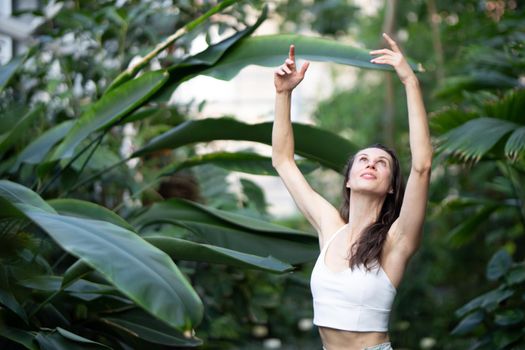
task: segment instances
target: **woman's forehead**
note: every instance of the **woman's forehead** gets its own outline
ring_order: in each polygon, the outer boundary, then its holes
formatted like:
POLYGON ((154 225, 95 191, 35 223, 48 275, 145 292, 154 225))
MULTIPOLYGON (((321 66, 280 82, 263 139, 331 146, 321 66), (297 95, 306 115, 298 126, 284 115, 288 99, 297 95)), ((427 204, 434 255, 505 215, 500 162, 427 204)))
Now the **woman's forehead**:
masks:
POLYGON ((361 155, 365 155, 373 157, 385 157, 390 160, 392 159, 391 155, 386 151, 382 149, 374 147, 370 147, 370 148, 363 149, 359 151, 356 155, 357 156, 361 155))

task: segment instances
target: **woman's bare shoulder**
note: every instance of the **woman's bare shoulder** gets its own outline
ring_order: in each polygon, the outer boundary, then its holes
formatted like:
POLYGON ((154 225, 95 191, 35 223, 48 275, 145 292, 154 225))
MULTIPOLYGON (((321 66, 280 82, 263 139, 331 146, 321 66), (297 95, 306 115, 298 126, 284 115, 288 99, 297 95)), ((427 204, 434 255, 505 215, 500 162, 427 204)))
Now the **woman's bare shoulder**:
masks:
POLYGON ((319 240, 321 249, 327 241, 347 223, 338 215, 333 215, 325 216, 321 222, 321 228, 319 232, 318 231, 319 236, 319 240))

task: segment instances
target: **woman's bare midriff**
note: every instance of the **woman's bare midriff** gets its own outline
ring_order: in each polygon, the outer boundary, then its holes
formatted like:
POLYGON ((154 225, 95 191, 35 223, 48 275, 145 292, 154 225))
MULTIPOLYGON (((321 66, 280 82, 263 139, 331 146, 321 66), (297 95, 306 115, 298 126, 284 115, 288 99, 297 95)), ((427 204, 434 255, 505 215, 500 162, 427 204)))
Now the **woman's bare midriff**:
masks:
POLYGON ((388 332, 358 332, 341 330, 324 327, 319 327, 319 332, 323 341, 323 345, 326 350, 361 350, 365 348, 387 342, 389 341, 388 332))

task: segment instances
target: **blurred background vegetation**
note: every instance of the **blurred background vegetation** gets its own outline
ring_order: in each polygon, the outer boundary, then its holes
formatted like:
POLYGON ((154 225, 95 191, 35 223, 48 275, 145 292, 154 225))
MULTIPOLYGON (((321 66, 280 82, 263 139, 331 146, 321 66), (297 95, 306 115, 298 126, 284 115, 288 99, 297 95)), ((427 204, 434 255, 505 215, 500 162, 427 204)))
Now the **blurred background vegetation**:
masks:
MULTIPOLYGON (((400 285, 391 318, 391 339, 395 349, 525 349, 525 11, 522 3, 511 0, 446 0, 374 1, 377 11, 366 11, 363 3, 344 0, 214 1, 95 0, 91 1, 41 1, 36 8, 14 10, 13 17, 32 16, 41 20, 24 44, 27 50, 0 67, 0 172, 2 180, 0 188, 0 348, 5 349, 73 349, 80 348, 151 349, 185 348, 218 349, 320 349, 320 339, 313 325, 309 279, 317 247, 311 229, 299 214, 285 219, 271 217, 263 188, 245 178, 236 189, 227 183, 231 172, 274 175, 268 159, 250 152, 198 154, 195 143, 222 139, 268 142, 269 125, 245 125, 228 118, 198 120, 192 112, 200 107, 168 99, 180 83, 200 74, 225 74, 229 78, 249 63, 271 66, 283 58, 269 53, 280 37, 264 37, 256 47, 252 34, 262 21, 276 21, 282 33, 306 33, 327 38, 332 46, 350 40, 356 47, 373 48, 381 46, 379 32, 392 33, 409 57, 425 68, 419 76, 424 91, 435 149, 431 189, 423 242, 400 285), (133 259, 123 261, 130 269, 107 270, 127 248, 144 260, 139 267, 171 269, 164 276, 173 283, 181 318, 173 319, 161 312, 175 300, 149 295, 148 284, 157 275, 136 271, 133 259), (125 246, 110 248, 109 240, 100 246, 105 257, 80 249, 88 244, 70 232, 84 225, 91 236, 101 240, 113 235, 126 238, 125 246), (203 53, 191 53, 192 42, 204 34, 209 46, 203 53), (266 62, 253 62, 245 58, 254 53, 269 55, 266 62), (161 42, 167 43, 157 52, 152 51, 161 42)), ((331 193, 330 184, 319 177, 330 176, 350 151, 378 141, 395 147, 406 167, 410 164, 404 90, 393 74, 362 69, 353 89, 338 89, 315 108, 315 127, 296 130, 304 173, 317 169, 309 178, 320 193, 331 193), (313 134, 320 143, 339 142, 331 157, 307 144, 313 134)), ((340 62, 334 54, 324 51, 324 60, 340 62)), ((305 41, 305 46, 316 52, 315 42, 305 41)), ((360 50, 346 47, 358 57, 360 50)))

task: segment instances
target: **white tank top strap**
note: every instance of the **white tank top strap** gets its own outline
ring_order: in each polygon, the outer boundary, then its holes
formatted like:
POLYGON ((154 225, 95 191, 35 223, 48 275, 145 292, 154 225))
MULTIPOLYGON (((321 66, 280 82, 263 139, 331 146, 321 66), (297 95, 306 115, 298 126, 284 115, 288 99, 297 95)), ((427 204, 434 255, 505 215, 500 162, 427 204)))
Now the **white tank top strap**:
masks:
POLYGON ((347 223, 346 223, 336 231, 335 232, 323 246, 321 253, 324 253, 327 249, 328 247, 338 234, 344 230, 344 228, 349 224, 347 223))

